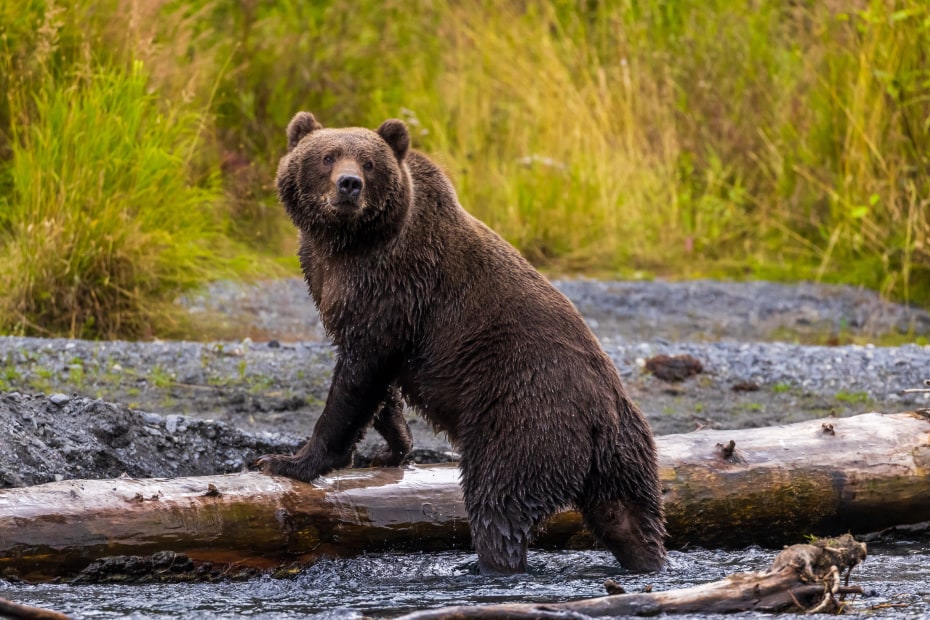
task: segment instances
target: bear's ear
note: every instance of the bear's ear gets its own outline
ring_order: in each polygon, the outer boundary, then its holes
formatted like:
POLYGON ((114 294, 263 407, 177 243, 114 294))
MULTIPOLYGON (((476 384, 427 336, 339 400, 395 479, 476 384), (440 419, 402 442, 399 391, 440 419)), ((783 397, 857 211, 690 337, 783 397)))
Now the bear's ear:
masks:
POLYGON ((408 150, 410 141, 407 127, 403 121, 396 119, 390 119, 383 122, 377 130, 378 133, 392 149, 396 157, 399 162, 403 160, 408 150))
POLYGON ((287 128, 288 146, 288 153, 295 148, 302 138, 314 131, 322 128, 322 126, 310 112, 301 111, 296 114, 290 122, 287 128))

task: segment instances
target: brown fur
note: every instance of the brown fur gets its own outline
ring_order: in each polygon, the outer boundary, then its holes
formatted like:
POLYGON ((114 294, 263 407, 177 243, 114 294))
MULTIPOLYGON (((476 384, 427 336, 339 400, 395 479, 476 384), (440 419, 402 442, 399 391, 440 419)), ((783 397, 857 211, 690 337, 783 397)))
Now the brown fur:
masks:
POLYGON ((288 127, 289 152, 280 161, 277 180, 280 199, 301 234, 299 257, 310 292, 337 350, 337 362, 327 403, 309 441, 294 456, 270 455, 259 460, 266 471, 309 481, 349 462, 354 446, 371 421, 388 440, 385 462, 397 463, 411 447, 395 389, 430 422, 447 433, 460 453, 463 491, 480 568, 485 574, 525 571, 526 551, 534 526, 561 508, 576 505, 598 538, 631 570, 656 570, 664 564, 664 528, 654 443, 646 421, 626 395, 615 368, 573 305, 501 238, 463 209, 447 176, 423 155, 408 150, 409 136, 403 122, 389 119, 375 132, 364 129, 323 129, 310 113, 301 112, 288 127))

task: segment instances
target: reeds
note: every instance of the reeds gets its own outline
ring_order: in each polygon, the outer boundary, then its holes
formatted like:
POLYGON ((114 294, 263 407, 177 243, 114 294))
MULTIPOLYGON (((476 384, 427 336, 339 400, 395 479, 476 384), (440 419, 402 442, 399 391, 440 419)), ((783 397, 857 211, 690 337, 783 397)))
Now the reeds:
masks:
POLYGON ((37 0, 0 8, 0 84, 9 88, 0 109, 0 185, 7 188, 0 216, 0 276, 10 288, 2 307, 6 329, 107 336, 148 334, 146 309, 165 306, 176 292, 217 274, 247 247, 253 255, 288 255, 294 238, 273 196, 274 164, 284 148, 283 128, 295 110, 310 109, 326 124, 375 126, 390 115, 408 120, 416 147, 433 155, 452 175, 463 204, 547 270, 630 276, 815 278, 870 286, 893 298, 930 303, 930 6, 919 0, 856 0, 852 2, 712 1, 491 2, 483 0, 344 3, 82 0, 61 7, 37 0))
POLYGON ((0 288, 4 291, 0 321, 8 331, 88 337, 150 337, 173 322, 170 302, 183 290, 212 277, 233 273, 235 247, 223 235, 225 224, 218 209, 222 195, 217 172, 201 165, 208 117, 194 105, 166 105, 149 89, 150 75, 143 62, 99 62, 95 52, 68 24, 76 16, 51 8, 41 18, 32 56, 18 56, 8 48, 4 57, 6 68, 15 70, 6 103, 11 117, 8 166, 9 192, 0 198, 0 288), (77 36, 71 48, 63 36, 77 36))

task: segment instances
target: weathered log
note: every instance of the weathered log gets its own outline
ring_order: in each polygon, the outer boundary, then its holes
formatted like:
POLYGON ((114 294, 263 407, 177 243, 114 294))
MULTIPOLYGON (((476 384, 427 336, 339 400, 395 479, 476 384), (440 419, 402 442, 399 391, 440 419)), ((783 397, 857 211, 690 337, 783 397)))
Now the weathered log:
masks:
MULTIPOLYGON (((100 557, 116 555, 148 555, 166 549, 187 555, 197 562, 232 563, 263 568, 310 561, 324 555, 343 556, 382 550, 436 550, 467 547, 470 539, 455 466, 433 466, 408 469, 343 470, 310 485, 256 473, 171 479, 71 480, 24 488, 0 490, 0 569, 31 580, 73 574, 100 557)), ((896 525, 930 520, 930 422, 916 413, 890 415, 874 414, 736 431, 703 431, 657 438, 671 545, 740 546, 752 543, 775 545, 793 542, 806 534, 829 535, 848 531, 862 533, 896 525)), ((535 544, 541 548, 582 547, 592 544, 575 512, 557 514, 540 528, 535 544)))
POLYGON ((762 612, 780 612, 795 611, 832 613, 840 610, 844 604, 842 597, 847 594, 862 594, 861 588, 841 585, 841 577, 866 558, 866 546, 847 535, 835 539, 821 540, 811 544, 794 545, 781 552, 767 571, 733 574, 722 580, 687 588, 658 592, 620 594, 563 603, 515 603, 449 607, 420 611, 402 616, 397 620, 429 620, 471 618, 519 619, 540 618, 581 618, 611 616, 654 616, 660 614, 762 612))
POLYGON ((797 540, 799 534, 832 535, 845 532, 866 533, 897 525, 930 521, 930 422, 925 411, 894 414, 869 413, 847 418, 826 418, 779 426, 731 431, 706 431, 659 437, 660 473, 664 485, 667 524, 672 548, 690 543, 710 547, 737 547, 752 543, 776 548, 797 540))
POLYGON ((50 610, 19 604, 0 597, 0 617, 24 620, 70 620, 69 616, 50 610))

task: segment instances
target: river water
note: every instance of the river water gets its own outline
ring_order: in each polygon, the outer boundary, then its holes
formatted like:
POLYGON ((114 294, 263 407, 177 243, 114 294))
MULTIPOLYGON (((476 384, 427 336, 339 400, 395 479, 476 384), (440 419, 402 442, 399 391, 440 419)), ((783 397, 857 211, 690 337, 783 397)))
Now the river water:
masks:
MULTIPOLYGON (((528 575, 486 579, 475 574, 476 555, 464 552, 381 554, 342 560, 323 560, 293 579, 258 578, 250 581, 215 584, 127 585, 82 585, 10 583, 0 580, 0 597, 31 605, 52 609, 80 618, 166 619, 171 618, 259 618, 263 619, 388 617, 419 609, 449 605, 506 602, 557 602, 604 595, 603 581, 611 577, 631 593, 652 585, 653 591, 686 587, 719 579, 736 572, 763 570, 769 566, 776 552, 753 547, 737 551, 695 549, 670 552, 668 569, 659 575, 630 575, 619 568, 609 553, 586 551, 530 552, 528 575)), ((902 539, 869 545, 869 557, 852 574, 850 585, 862 585, 866 595, 851 598, 853 612, 864 617, 885 619, 930 618, 930 539, 902 539)), ((787 617, 764 614, 740 614, 728 616, 692 616, 696 618, 760 618, 787 617)))

